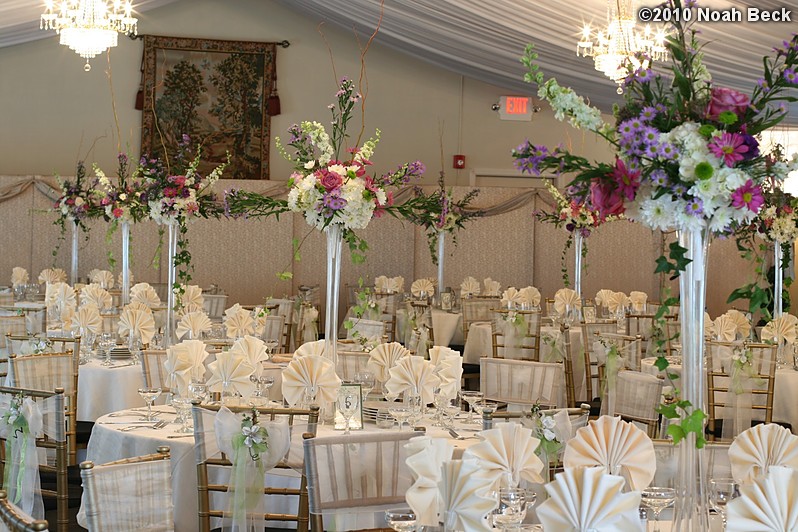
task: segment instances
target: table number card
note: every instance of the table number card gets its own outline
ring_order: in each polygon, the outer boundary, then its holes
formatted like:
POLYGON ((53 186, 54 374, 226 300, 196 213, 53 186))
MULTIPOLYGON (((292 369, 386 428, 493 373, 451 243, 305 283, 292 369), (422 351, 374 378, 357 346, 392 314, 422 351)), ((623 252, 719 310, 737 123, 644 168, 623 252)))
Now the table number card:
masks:
POLYGON ((354 408, 354 412, 349 420, 349 430, 361 430, 363 427, 363 419, 362 396, 361 385, 352 383, 343 383, 340 388, 337 401, 335 403, 335 407, 334 430, 344 430, 346 427, 346 419, 342 410, 344 406, 343 401, 348 401, 347 406, 350 408, 354 408), (352 391, 351 398, 348 397, 348 391, 352 391))

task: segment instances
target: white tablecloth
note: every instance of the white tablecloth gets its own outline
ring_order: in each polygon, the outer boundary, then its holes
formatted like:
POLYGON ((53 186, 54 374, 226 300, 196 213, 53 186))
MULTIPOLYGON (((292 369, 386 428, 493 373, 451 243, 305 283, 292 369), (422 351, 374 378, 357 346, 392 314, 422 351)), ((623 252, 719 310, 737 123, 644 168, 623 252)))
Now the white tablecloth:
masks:
MULTIPOLYGON (((798 434, 798 393, 798 372, 790 368, 776 370, 773 411, 773 422, 791 423, 793 433, 798 434)), ((644 358, 641 363, 641 371, 654 375, 658 375, 659 371, 654 364, 655 358, 644 358)), ((682 369, 680 365, 672 364, 668 369, 675 374, 680 375, 682 369)))
MULTIPOLYGON (((431 313, 432 319, 433 332, 436 346, 463 345, 463 336, 462 313, 445 311, 433 308, 431 313)), ((397 332, 406 331, 407 323, 407 313, 405 309, 397 309, 397 332)))
POLYGON ((143 406, 143 401, 137 391, 144 383, 142 370, 140 364, 132 364, 130 359, 113 360, 115 366, 101 366, 101 360, 93 358, 86 364, 80 366, 78 376, 78 397, 77 420, 82 421, 94 421, 98 418, 111 412, 143 406))

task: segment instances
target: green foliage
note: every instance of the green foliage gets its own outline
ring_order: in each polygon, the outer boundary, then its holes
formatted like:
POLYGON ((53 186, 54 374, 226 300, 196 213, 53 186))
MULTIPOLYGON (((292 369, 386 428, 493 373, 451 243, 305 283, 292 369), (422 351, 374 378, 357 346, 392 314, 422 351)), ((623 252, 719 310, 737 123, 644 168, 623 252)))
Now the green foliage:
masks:
POLYGON ((686 258, 687 249, 680 246, 678 242, 674 242, 669 245, 669 254, 667 259, 665 256, 660 256, 656 261, 657 266, 654 273, 660 273, 671 274, 670 279, 673 280, 679 277, 679 275, 691 261, 691 259, 686 258))

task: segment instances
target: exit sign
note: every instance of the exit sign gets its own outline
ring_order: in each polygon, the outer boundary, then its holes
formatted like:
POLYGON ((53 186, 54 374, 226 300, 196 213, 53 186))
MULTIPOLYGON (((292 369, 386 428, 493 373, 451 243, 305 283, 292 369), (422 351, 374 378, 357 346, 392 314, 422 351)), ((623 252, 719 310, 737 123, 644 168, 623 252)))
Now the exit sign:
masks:
POLYGON ((499 104, 499 115, 502 120, 531 121, 533 113, 533 105, 532 98, 527 96, 501 96, 499 104))

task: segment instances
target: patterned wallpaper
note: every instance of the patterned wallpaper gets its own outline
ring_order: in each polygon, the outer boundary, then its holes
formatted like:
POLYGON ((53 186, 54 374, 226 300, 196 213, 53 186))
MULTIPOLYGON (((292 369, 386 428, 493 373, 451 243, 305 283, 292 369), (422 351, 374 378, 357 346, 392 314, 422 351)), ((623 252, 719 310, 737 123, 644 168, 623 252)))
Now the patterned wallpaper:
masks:
MULTIPOLYGON (((325 285, 326 246, 323 236, 310 228, 299 215, 286 216, 276 220, 203 220, 192 223, 188 234, 195 267, 194 282, 204 287, 216 282, 230 295, 230 301, 245 304, 259 303, 266 297, 293 293, 301 285, 325 285), (293 239, 304 240, 300 261, 291 265, 293 239), (295 276, 289 281, 281 281, 274 274, 289 267, 295 276)), ((562 286, 561 257, 566 238, 565 231, 534 221, 533 211, 545 205, 539 197, 534 203, 512 212, 475 221, 457 235, 457 246, 446 240, 445 284, 456 288, 465 276, 490 277, 507 286, 523 287, 532 284, 547 298, 562 286)), ((587 240, 589 251, 583 276, 583 293, 591 298, 601 287, 624 291, 643 290, 654 300, 658 300, 661 279, 653 274, 655 260, 672 235, 663 236, 631 222, 615 222, 598 228, 587 240)), ((0 205, 0 250, 0 283, 7 283, 13 266, 25 266, 33 276, 52 264, 69 269, 69 240, 62 245, 58 257, 52 258, 58 239, 58 229, 52 223, 54 216, 46 212, 51 202, 32 187, 22 195, 0 205)), ((360 276, 370 285, 376 275, 404 276, 408 287, 414 278, 436 276, 424 232, 408 223, 386 216, 373 222, 362 234, 370 246, 366 264, 352 265, 344 249, 342 283, 356 283, 360 276)), ((727 295, 735 288, 750 281, 752 267, 739 257, 733 241, 716 240, 711 244, 707 304, 712 317, 725 311, 727 295)), ((134 279, 153 283, 166 281, 165 252, 153 269, 152 261, 159 243, 158 227, 150 221, 132 227, 134 279)), ((88 241, 80 240, 80 273, 83 277, 91 268, 107 268, 108 249, 121 263, 121 238, 119 230, 107 240, 107 223, 96 221, 92 223, 88 241)), ((509 199, 525 189, 484 188, 477 199, 476 206, 490 206, 509 199)), ((260 190, 273 186, 275 182, 223 181, 223 186, 260 190)), ((0 186, 19 180, 22 176, 0 176, 0 186)), ((567 262, 570 272, 574 250, 569 250, 567 262)), ((466 188, 455 187, 455 193, 460 197, 466 188)))

